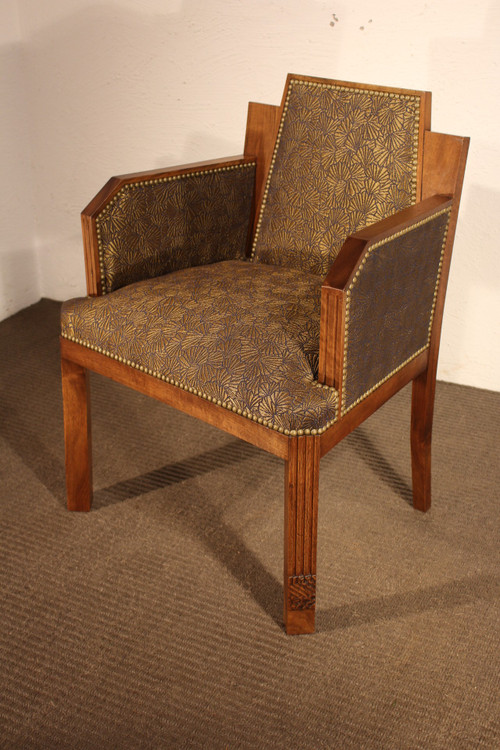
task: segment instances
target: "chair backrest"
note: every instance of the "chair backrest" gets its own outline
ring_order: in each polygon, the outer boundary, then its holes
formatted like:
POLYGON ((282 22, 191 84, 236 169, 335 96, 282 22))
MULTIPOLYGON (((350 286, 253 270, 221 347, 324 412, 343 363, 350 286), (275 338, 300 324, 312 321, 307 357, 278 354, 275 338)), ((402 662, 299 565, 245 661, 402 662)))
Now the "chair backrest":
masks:
POLYGON ((393 89, 290 75, 285 90, 279 127, 252 247, 252 259, 258 262, 294 267, 320 275, 325 275, 348 235, 415 203, 420 197, 423 131, 430 126, 430 93, 393 89))

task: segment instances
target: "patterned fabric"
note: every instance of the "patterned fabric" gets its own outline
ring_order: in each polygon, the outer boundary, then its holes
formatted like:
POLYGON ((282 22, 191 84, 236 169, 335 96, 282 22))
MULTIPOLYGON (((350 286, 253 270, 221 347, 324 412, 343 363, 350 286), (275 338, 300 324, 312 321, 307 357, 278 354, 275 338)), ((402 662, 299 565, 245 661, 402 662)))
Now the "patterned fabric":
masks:
POLYGON ((180 386, 286 434, 305 431, 321 432, 335 420, 338 392, 316 382, 318 362, 321 278, 295 270, 240 261, 228 261, 179 271, 151 280, 135 283, 104 296, 71 300, 62 306, 62 335, 180 386))
POLYGON ((294 267, 324 276, 348 235, 416 202, 416 167, 418 147, 420 100, 419 95, 403 95, 293 79, 290 83, 252 252, 258 262, 294 267))
POLYGON ((131 283, 195 265, 202 265, 222 260, 244 257, 248 235, 255 175, 255 164, 246 164, 189 173, 184 175, 126 184, 98 216, 97 225, 102 291, 106 293, 131 283))
POLYGON ((450 209, 448 208, 397 235, 375 244, 368 250, 365 261, 358 271, 350 286, 347 296, 346 325, 346 345, 344 357, 344 388, 342 400, 342 415, 391 375, 428 346, 444 246, 446 239, 450 209))

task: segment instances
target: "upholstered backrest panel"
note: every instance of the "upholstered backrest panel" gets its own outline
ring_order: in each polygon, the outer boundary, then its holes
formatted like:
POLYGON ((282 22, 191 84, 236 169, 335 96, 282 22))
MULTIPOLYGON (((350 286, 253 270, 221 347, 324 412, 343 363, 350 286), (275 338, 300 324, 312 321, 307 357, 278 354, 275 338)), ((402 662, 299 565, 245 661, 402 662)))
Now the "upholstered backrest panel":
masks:
POLYGON ((397 93, 393 91, 355 87, 348 84, 290 77, 285 95, 281 121, 251 254, 256 261, 294 267, 324 276, 348 235, 416 202, 419 137, 422 125, 421 106, 423 95, 418 92, 397 93))
POLYGON ((127 183, 97 217, 97 229, 102 293, 107 293, 134 282, 168 273, 182 268, 244 257, 248 238, 255 174, 255 164, 247 162, 239 165, 194 171, 170 177, 127 183))

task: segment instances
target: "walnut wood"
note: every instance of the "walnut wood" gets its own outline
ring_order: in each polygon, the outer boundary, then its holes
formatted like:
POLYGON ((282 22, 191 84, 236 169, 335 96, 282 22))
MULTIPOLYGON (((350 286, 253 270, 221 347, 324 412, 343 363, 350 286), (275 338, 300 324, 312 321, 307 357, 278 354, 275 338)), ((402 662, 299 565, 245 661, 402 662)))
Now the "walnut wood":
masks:
POLYGON ((209 171, 215 168, 222 168, 255 162, 254 158, 240 155, 221 159, 217 159, 194 163, 122 175, 111 178, 84 209, 81 215, 87 286, 87 293, 91 296, 97 296, 102 293, 99 269, 99 255, 96 226, 96 219, 104 208, 125 185, 143 182, 150 180, 189 174, 193 172, 209 171))
POLYGON ((284 532, 284 620, 287 633, 296 634, 314 632, 315 614, 317 523, 319 476, 319 452, 320 444, 318 435, 289 438, 289 450, 285 468, 285 509, 284 532))
POLYGON ((430 340, 428 364, 425 370, 414 379, 412 388, 411 439, 413 500, 414 508, 425 512, 431 507, 431 448, 433 417, 439 347, 446 290, 459 206, 469 143, 470 139, 430 132, 425 137, 424 154, 423 197, 435 191, 440 191, 452 194, 454 199, 443 260, 430 340))
POLYGON ((346 304, 344 292, 324 285, 321 294, 320 346, 319 355, 319 362, 318 381, 334 387, 340 392, 342 385, 344 350, 344 337, 346 304))
POLYGON ((257 164, 255 190, 254 219, 252 223, 252 234, 256 225, 264 191, 266 179, 270 164, 278 130, 280 115, 280 110, 279 106, 250 102, 248 108, 247 126, 244 149, 245 156, 257 158, 257 164))
POLYGON ((85 368, 63 357, 61 361, 65 442, 67 500, 67 506, 69 510, 78 511, 90 511, 93 491, 92 478, 91 432, 88 374, 85 368))
POLYGON ((62 356, 81 366, 98 373, 140 392, 223 430, 230 434, 282 458, 286 458, 288 454, 288 436, 271 429, 189 392, 165 382, 157 378, 67 339, 60 338, 62 356))

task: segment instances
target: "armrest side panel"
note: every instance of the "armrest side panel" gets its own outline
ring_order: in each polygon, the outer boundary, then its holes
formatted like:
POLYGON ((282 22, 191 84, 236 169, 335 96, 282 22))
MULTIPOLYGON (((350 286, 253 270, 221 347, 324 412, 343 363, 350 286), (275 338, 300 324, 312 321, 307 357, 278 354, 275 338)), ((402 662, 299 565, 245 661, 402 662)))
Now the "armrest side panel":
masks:
POLYGON ((368 244, 363 259, 346 291, 346 301, 341 411, 343 415, 407 363, 429 346, 433 319, 451 210, 451 200, 431 215, 392 235, 368 244))
POLYGON ((255 176, 255 160, 246 158, 204 165, 197 168, 147 173, 112 179, 82 214, 84 236, 86 240, 89 294, 104 294, 129 284, 191 266, 244 257, 249 235, 255 176))

